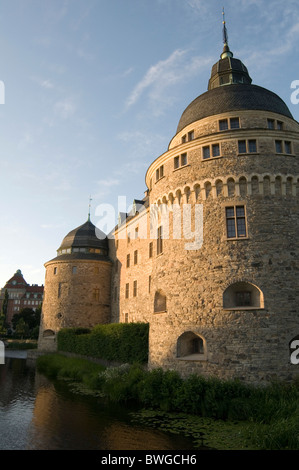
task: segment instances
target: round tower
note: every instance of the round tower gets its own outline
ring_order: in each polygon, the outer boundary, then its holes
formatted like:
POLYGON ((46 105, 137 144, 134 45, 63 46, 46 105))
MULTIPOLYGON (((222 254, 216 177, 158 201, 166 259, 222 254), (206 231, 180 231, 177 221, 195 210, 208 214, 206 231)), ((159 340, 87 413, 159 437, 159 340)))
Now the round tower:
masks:
MULTIPOLYGON (((152 240, 130 239, 130 245, 120 239, 116 255, 123 267, 119 280, 120 284, 119 307, 120 319, 150 322, 149 351, 149 366, 175 369, 184 374, 196 373, 217 376, 225 379, 237 377, 248 382, 266 382, 274 378, 288 379, 298 374, 298 367, 291 362, 291 341, 299 334, 298 317, 299 294, 298 289, 299 252, 298 241, 299 219, 299 125, 282 99, 274 93, 254 84, 244 64, 234 57, 228 46, 226 28, 223 53, 212 69, 207 91, 194 100, 184 111, 167 151, 151 164, 146 174, 146 184, 149 189, 143 214, 147 214, 148 226, 156 226, 156 237, 151 233, 152 240), (126 264, 126 257, 138 250, 139 267, 126 264)), ((132 233, 136 224, 141 223, 141 215, 137 214, 118 227, 115 237, 123 238, 122 229, 132 233)))
POLYGON ((89 218, 87 222, 70 232, 63 240, 61 245, 57 251, 57 257, 45 264, 46 272, 44 298, 38 348, 44 350, 57 350, 56 337, 59 330, 65 327, 84 327, 89 328, 101 323, 110 323, 110 302, 111 262, 109 254, 107 237, 93 225, 89 218))

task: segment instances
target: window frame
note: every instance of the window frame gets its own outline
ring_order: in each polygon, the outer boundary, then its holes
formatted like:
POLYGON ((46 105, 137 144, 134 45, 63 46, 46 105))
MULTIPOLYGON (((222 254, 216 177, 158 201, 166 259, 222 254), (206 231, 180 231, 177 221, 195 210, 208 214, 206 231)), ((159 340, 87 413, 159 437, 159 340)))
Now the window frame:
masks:
POLYGON ((236 204, 229 204, 225 205, 224 210, 225 220, 226 240, 230 241, 231 240, 241 240, 248 239, 248 231, 247 212, 245 204, 238 203, 236 204), (229 236, 229 228, 228 221, 233 219, 234 223, 234 236, 229 236), (244 212, 244 215, 237 215, 237 208, 243 208, 244 212), (241 226, 245 228, 245 235, 239 235, 241 226), (230 217, 227 212, 229 208, 234 210, 234 214, 230 217), (239 226, 238 221, 244 220, 244 223, 239 226))

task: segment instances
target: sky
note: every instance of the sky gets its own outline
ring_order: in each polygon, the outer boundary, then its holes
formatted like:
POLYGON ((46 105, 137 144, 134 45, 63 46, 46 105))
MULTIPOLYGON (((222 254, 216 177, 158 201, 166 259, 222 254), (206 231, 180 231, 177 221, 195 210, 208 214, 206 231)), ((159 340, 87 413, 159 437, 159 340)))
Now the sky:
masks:
POLYGON ((150 164, 165 151, 176 130, 181 114, 191 101, 206 91, 212 65, 219 60, 222 49, 222 10, 224 6, 230 49, 247 67, 254 84, 262 86, 278 94, 287 104, 294 118, 299 122, 299 105, 291 102, 291 83, 299 79, 299 0, 153 0, 0 0, 0 288, 20 268, 28 284, 44 284, 45 274, 44 263, 54 258, 64 236, 87 220, 90 205, 91 220, 96 225, 100 224, 100 208, 109 203, 115 212, 116 222, 119 210, 128 209, 134 199, 142 199, 146 190, 145 174, 150 164))

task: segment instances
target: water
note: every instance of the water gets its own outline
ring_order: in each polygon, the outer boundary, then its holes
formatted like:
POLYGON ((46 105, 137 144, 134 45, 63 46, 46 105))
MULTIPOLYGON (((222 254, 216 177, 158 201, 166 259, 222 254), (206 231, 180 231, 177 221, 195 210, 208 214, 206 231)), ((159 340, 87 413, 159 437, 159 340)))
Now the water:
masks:
POLYGON ((50 381, 36 371, 35 367, 27 362, 24 353, 20 352, 6 351, 5 365, 0 365, 0 450, 170 450, 185 450, 192 449, 192 444, 189 440, 182 437, 170 435, 131 423, 130 411, 119 406, 108 406, 99 398, 76 394, 71 391, 66 383, 59 381, 50 381))

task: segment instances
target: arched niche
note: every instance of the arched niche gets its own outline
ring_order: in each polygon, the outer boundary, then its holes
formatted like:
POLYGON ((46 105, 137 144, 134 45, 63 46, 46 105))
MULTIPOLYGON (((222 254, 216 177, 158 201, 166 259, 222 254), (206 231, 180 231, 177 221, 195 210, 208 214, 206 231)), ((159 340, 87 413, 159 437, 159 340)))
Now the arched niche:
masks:
POLYGON ((262 292, 258 287, 253 284, 249 282, 244 281, 240 281, 230 285, 223 293, 223 309, 257 309, 264 308, 264 296, 262 292))

